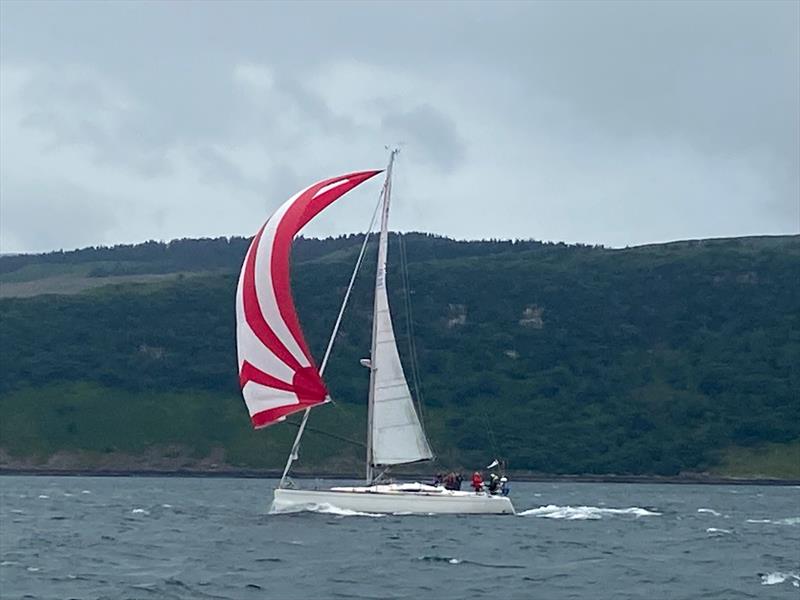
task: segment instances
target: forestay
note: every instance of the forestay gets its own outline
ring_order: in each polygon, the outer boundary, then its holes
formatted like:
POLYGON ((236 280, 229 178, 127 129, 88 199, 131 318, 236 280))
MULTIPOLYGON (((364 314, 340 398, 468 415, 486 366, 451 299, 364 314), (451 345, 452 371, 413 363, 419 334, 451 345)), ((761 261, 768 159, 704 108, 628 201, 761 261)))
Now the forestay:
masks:
POLYGON ((282 205, 259 230, 250 245, 239 278, 236 300, 237 326, 237 347, 240 385, 253 425, 257 428, 284 420, 288 415, 327 401, 328 392, 309 350, 300 327, 290 288, 290 258, 292 241, 297 233, 321 211, 344 194, 381 171, 372 170, 354 173, 318 182, 295 195, 282 205))
POLYGON ((386 268, 388 248, 388 219, 391 190, 391 162, 385 186, 377 264, 374 316, 373 346, 371 360, 371 406, 372 410, 371 427, 371 465, 394 465, 431 459, 433 455, 417 415, 399 356, 389 308, 386 285, 386 268))

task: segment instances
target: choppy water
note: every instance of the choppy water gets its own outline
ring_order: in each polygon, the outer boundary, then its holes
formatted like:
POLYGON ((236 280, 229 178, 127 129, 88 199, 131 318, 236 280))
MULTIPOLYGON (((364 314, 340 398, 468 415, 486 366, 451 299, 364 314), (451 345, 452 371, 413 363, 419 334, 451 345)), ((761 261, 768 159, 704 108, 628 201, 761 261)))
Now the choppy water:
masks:
POLYGON ((240 479, 0 477, 0 595, 4 598, 159 598, 194 599, 419 598, 428 596, 440 599, 495 596, 502 599, 745 598, 800 598, 800 489, 787 487, 516 483, 511 491, 519 516, 343 516, 331 507, 324 513, 267 515, 273 481, 240 479))

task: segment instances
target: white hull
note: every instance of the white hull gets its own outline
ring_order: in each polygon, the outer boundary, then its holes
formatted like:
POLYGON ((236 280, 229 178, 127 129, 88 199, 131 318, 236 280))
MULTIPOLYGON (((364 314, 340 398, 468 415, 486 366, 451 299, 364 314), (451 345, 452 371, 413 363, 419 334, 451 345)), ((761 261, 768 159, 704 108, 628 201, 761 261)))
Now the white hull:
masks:
POLYGON ((481 492, 451 491, 436 487, 419 484, 406 484, 402 485, 379 485, 367 487, 343 487, 324 490, 275 489, 272 512, 286 512, 302 510, 313 510, 330 506, 340 509, 368 513, 439 514, 514 514, 514 507, 508 497, 494 496, 481 492))

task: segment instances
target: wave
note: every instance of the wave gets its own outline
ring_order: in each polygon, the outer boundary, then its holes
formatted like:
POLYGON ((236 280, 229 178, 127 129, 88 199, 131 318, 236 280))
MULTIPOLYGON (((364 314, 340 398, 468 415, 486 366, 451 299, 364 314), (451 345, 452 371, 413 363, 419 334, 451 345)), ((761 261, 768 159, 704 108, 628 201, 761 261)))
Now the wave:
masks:
POLYGON ((151 513, 147 510, 142 508, 135 508, 131 510, 131 514, 139 514, 148 515, 151 513))
POLYGON ((549 505, 535 508, 520 512, 517 516, 533 516, 544 518, 571 520, 601 520, 604 516, 629 515, 637 517, 652 516, 660 516, 662 513, 639 507, 619 508, 604 508, 589 506, 566 506, 549 505))
POLYGON ((760 574, 762 585, 774 585, 789 582, 795 587, 800 587, 800 577, 797 573, 791 572, 786 573, 782 572, 773 572, 765 574, 760 574))
POLYGON ((745 522, 755 524, 766 524, 789 525, 800 525, 800 517, 788 517, 790 518, 776 519, 747 519, 745 522))
POLYGON ((734 533, 731 530, 711 527, 706 529, 706 532, 712 534, 730 534, 734 533))
POLYGON ((477 566, 488 568, 503 569, 521 569, 525 567, 521 565, 500 564, 486 563, 464 559, 446 556, 422 556, 417 559, 421 561, 430 562, 446 563, 453 565, 457 565, 461 564, 477 566))
POLYGON ((721 516, 721 513, 713 509, 709 508, 700 508, 696 510, 699 513, 706 513, 710 514, 714 516, 721 516))
POLYGON ((328 503, 323 503, 317 504, 313 503, 305 504, 296 504, 280 505, 273 502, 272 506, 270 510, 270 514, 291 514, 304 512, 308 512, 341 516, 382 517, 387 515, 383 513, 373 513, 356 511, 342 508, 336 506, 328 503))
POLYGON ((454 565, 463 563, 462 559, 450 557, 440 556, 423 556, 418 559, 426 562, 439 562, 452 564, 454 565))

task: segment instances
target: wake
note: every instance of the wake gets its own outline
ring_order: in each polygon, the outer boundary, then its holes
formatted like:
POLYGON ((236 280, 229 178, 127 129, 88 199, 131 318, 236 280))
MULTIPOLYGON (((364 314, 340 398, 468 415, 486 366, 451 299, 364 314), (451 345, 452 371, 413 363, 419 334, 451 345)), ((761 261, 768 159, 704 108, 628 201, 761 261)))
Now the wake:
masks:
POLYGON ((606 516, 632 516, 636 517, 661 516, 662 513, 653 511, 640 507, 618 508, 605 508, 589 506, 566 506, 548 505, 523 511, 517 514, 517 516, 532 516, 542 518, 570 520, 599 520, 606 516))
POLYGON ((388 516, 383 513, 376 513, 362 512, 338 507, 328 503, 293 504, 282 506, 273 503, 269 513, 273 515, 286 514, 293 514, 306 512, 347 517, 371 517, 376 518, 388 516))

